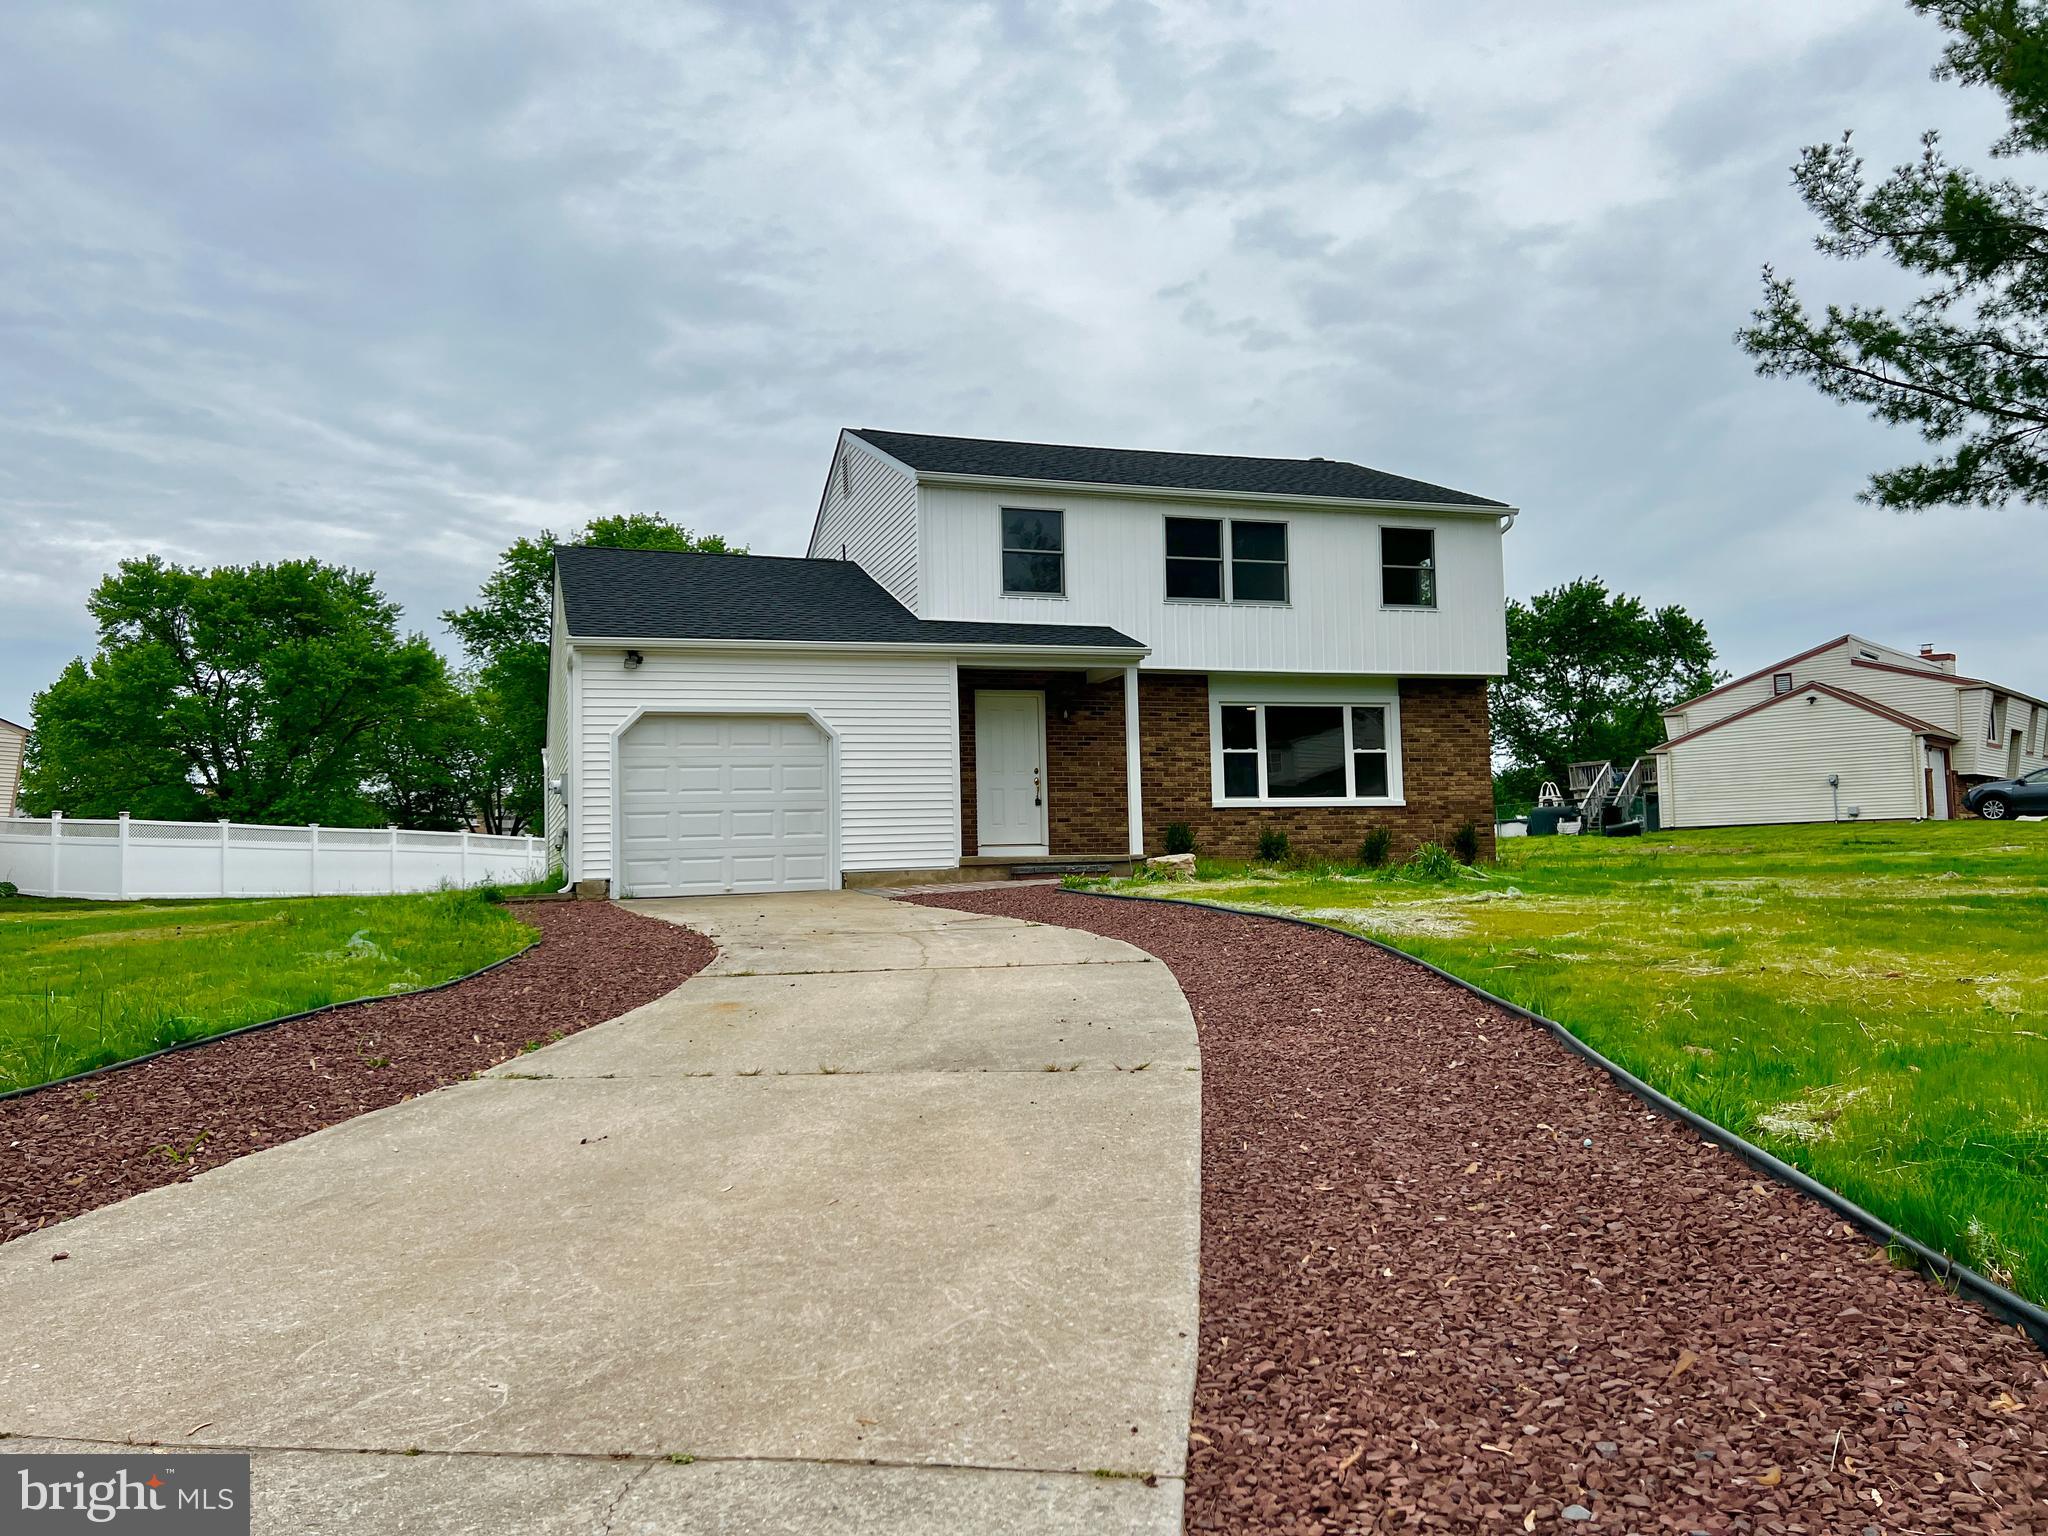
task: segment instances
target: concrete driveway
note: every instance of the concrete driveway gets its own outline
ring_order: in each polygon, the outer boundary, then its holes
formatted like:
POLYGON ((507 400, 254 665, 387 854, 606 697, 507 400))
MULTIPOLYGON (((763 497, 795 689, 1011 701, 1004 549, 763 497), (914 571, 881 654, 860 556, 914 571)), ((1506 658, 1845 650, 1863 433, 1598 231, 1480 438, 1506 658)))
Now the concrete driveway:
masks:
POLYGON ((356 1120, 0 1247, 0 1424, 10 1451, 126 1442, 254 1451, 257 1528, 290 1531, 1013 1533, 1177 1531, 1196 1326, 1199 1064, 1189 1008, 1163 965, 1129 946, 1065 929, 836 894, 636 903, 718 939, 715 965, 662 1000, 461 1085, 356 1120))

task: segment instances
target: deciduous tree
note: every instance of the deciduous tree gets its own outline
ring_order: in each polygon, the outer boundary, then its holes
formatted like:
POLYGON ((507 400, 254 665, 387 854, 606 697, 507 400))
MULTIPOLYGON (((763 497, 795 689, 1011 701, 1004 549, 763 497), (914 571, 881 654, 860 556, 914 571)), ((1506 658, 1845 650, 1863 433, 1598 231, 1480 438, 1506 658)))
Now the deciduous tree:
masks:
POLYGON ((1507 608, 1508 675, 1492 688, 1492 712, 1496 757, 1505 763, 1497 778, 1497 792, 1521 810, 1544 778, 1564 785, 1570 763, 1581 761, 1629 762, 1664 738, 1659 710, 1715 686, 1714 649, 1702 624, 1676 605, 1652 611, 1636 597, 1610 592, 1599 578, 1582 578, 1535 596, 1528 604, 1512 599, 1507 608))

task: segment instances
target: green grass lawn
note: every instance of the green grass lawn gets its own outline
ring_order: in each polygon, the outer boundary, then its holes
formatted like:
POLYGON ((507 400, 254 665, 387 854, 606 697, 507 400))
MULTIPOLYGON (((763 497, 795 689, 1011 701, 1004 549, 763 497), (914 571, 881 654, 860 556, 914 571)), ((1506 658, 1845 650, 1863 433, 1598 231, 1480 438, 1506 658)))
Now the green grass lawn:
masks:
POLYGON ((1552 838, 1503 841, 1500 861, 1438 882, 1351 869, 1261 870, 1203 864, 1198 881, 1100 882, 1105 887, 1295 913, 1365 932, 1555 1020, 1665 1093, 1767 1148, 1904 1230, 2039 1302, 2048 1299, 2048 825, 1959 822, 1672 832, 1640 839, 1552 838))
POLYGON ((25 1087, 233 1028, 360 996, 408 991, 453 978, 516 952, 533 940, 533 929, 471 890, 424 895, 113 903, 0 897, 0 1090, 25 1087))

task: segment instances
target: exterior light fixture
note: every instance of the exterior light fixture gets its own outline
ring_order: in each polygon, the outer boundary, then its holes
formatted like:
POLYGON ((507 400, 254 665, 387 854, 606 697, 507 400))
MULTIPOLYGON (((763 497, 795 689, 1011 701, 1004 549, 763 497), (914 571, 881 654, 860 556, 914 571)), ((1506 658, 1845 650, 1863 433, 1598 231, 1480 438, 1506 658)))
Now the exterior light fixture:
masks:
POLYGON ((627 650, 624 656, 624 666, 626 670, 636 670, 643 664, 644 658, 638 650, 627 650))

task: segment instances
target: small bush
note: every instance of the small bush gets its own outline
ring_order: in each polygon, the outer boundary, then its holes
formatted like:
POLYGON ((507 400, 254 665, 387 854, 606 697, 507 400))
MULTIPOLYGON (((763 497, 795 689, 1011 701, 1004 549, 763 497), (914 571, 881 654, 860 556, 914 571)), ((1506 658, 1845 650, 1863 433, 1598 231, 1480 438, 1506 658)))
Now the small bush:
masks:
POLYGON ((1451 852, 1438 843, 1424 843, 1403 867, 1402 874, 1408 878, 1432 881, 1450 881, 1459 878, 1459 866, 1451 852))
POLYGON ((1176 822, 1166 825, 1164 837, 1164 852, 1170 855, 1193 853, 1195 849, 1195 843, 1191 828, 1187 824, 1176 822))
POLYGON ((1265 863, 1277 863, 1286 860, 1289 854, 1290 846, 1288 834, 1280 828, 1266 827, 1261 830, 1258 839, 1258 858, 1265 863))
POLYGON ((12 898, 19 894, 18 887, 11 881, 0 881, 0 899, 12 898))
POLYGON ((1370 829, 1365 836, 1359 854, 1360 862, 1365 868, 1374 869, 1382 868, 1388 863, 1392 842, 1392 834, 1389 828, 1376 826, 1370 829))
POLYGON ((1479 834, 1475 823, 1468 821, 1459 827, 1453 835, 1452 850, 1460 863, 1469 866, 1475 864, 1479 856, 1479 834))
POLYGON ((507 899, 504 889, 494 882, 488 882, 476 887, 476 893, 483 901, 495 905, 504 905, 507 899))

